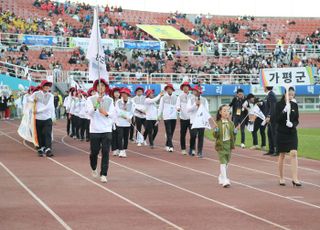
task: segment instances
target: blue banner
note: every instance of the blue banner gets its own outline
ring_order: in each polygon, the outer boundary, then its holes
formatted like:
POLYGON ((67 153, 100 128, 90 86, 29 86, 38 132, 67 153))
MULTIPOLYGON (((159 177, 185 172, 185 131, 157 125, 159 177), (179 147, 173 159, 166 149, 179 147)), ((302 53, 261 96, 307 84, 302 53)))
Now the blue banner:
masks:
POLYGON ((161 46, 160 47, 160 42, 154 41, 124 41, 124 48, 127 49, 132 49, 149 50, 160 50, 161 46))
POLYGON ((133 97, 135 89, 138 87, 142 87, 146 90, 145 91, 148 89, 152 89, 156 91, 155 92, 156 95, 160 93, 161 91, 161 85, 159 84, 111 84, 110 87, 111 88, 117 87, 122 88, 120 87, 125 87, 131 90, 131 94, 133 97))
POLYGON ((237 89, 241 88, 242 90, 243 88, 244 92, 245 95, 250 93, 251 87, 250 85, 214 85, 204 84, 206 85, 201 85, 201 86, 203 90, 203 96, 232 96, 236 94, 237 89))
POLYGON ((47 36, 29 35, 23 35, 23 43, 27 45, 45 46, 53 46, 57 44, 57 40, 56 37, 51 36, 47 36))
POLYGON ((300 85, 302 86, 297 86, 295 87, 296 95, 299 96, 303 96, 301 95, 308 96, 315 96, 320 95, 320 85, 308 85, 310 86, 300 85))
MULTIPOLYGON (((9 76, 2 74, 0 74, 0 87, 2 86, 6 86, 10 88, 13 91, 19 90, 19 85, 22 86, 26 90, 29 88, 30 84, 31 83, 27 80, 21 79, 14 77, 9 76)), ((32 87, 38 85, 34 82, 31 82, 32 87)))

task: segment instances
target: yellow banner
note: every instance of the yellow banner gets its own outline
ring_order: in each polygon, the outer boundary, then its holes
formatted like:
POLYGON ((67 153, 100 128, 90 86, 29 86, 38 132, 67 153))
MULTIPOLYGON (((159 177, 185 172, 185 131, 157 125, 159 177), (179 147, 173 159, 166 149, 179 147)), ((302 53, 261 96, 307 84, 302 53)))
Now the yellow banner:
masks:
POLYGON ((172 26, 166 25, 137 25, 137 27, 149 34, 153 37, 160 40, 191 40, 191 38, 181 32, 172 26))

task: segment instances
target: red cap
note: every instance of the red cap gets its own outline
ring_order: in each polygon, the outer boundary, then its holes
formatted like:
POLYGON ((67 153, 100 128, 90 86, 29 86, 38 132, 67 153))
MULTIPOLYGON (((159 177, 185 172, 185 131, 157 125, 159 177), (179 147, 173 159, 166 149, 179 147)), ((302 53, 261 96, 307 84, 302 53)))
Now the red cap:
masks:
MULTIPOLYGON (((109 85, 106 81, 105 79, 101 78, 100 81, 102 83, 106 86, 106 88, 105 92, 108 93, 109 91, 109 85)), ((93 85, 93 89, 96 91, 98 91, 97 88, 98 82, 99 84, 99 79, 95 80, 95 81, 93 85)))
POLYGON ((48 80, 43 80, 40 85, 41 88, 45 86, 46 85, 50 86, 51 87, 52 86, 52 82, 46 81, 48 80))
POLYGON ((148 97, 149 97, 151 93, 152 93, 156 92, 152 89, 148 89, 148 91, 147 89, 145 93, 147 98, 148 97))
POLYGON ((92 91, 96 91, 92 88, 88 88, 90 89, 87 91, 88 96, 92 96, 92 91))
POLYGON ((39 84, 36 88, 35 86, 32 92, 33 93, 38 91, 42 88, 39 84))
POLYGON ((192 87, 192 90, 195 90, 201 93, 199 94, 202 94, 202 87, 198 85, 196 85, 196 87, 195 85, 193 89, 192 87))
POLYGON ((182 90, 184 86, 188 86, 190 91, 192 89, 189 83, 190 82, 183 82, 180 86, 180 90, 182 90))
POLYGON ((130 97, 131 97, 131 93, 130 89, 126 88, 122 88, 120 91, 120 93, 124 93, 128 95, 130 97))
POLYGON ((36 87, 32 86, 30 86, 28 90, 28 92, 29 94, 33 92, 34 91, 36 87))
POLYGON ((69 90, 69 92, 72 92, 76 90, 76 88, 75 87, 71 87, 69 90))
POLYGON ((167 88, 171 88, 174 92, 175 90, 172 84, 167 84, 164 89, 166 92, 167 88))
POLYGON ((142 90, 143 94, 144 92, 144 88, 142 86, 138 86, 135 90, 135 94, 138 90, 142 90))
POLYGON ((118 87, 113 87, 115 88, 110 89, 110 96, 113 97, 114 97, 114 92, 118 91, 119 93, 121 89, 118 87))

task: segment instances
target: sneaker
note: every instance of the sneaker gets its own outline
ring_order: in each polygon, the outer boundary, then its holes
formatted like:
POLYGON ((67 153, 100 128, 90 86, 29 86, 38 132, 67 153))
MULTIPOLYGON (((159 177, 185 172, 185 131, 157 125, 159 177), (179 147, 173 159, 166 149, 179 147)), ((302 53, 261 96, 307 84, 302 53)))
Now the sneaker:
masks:
POLYGON ((42 147, 37 150, 38 154, 43 154, 44 152, 44 147, 42 147))
POLYGON ((119 150, 114 150, 113 152, 113 156, 118 156, 119 154, 119 150))
POLYGON ((241 143, 240 147, 243 148, 245 148, 245 144, 243 143, 241 143))
POLYGON ((202 153, 198 153, 197 156, 199 158, 203 158, 203 154, 202 153))
POLYGON ((186 150, 183 150, 181 151, 182 155, 187 155, 187 154, 186 150))
POLYGON ((76 140, 78 138, 75 136, 73 136, 73 139, 76 140))
POLYGON ((130 138, 130 142, 133 143, 136 141, 132 138, 131 140, 130 138))
POLYGON ((154 145, 151 145, 150 148, 153 149, 155 148, 154 145))
POLYGON ((173 150, 173 147, 169 147, 169 152, 173 152, 174 148, 173 150))
POLYGON ((262 151, 266 151, 266 146, 262 146, 261 149, 262 151))
POLYGON ((140 147, 141 145, 141 143, 139 143, 136 145, 140 147))
POLYGON ((227 178, 223 184, 223 187, 226 188, 230 187, 231 183, 230 185, 230 180, 228 179, 227 178))
POLYGON ((91 140, 88 138, 87 137, 86 142, 89 142, 91 140))
POLYGON ((119 155, 120 158, 126 158, 127 157, 126 152, 125 150, 120 150, 119 155))
POLYGON ((255 145, 249 148, 251 150, 258 150, 259 148, 259 146, 257 145, 255 145))
POLYGON ((53 157, 54 156, 50 148, 47 148, 45 151, 46 156, 49 157, 53 157))
POLYGON ((107 183, 107 177, 105 176, 101 176, 100 179, 101 182, 103 183, 107 183))
POLYGON ((96 170, 92 170, 92 174, 91 172, 92 176, 92 177, 97 178, 98 177, 98 173, 97 168, 96 170))
POLYGON ((167 146, 166 145, 165 149, 168 153, 170 150, 171 149, 167 146))
POLYGON ((190 148, 189 155, 191 156, 195 156, 195 150, 191 150, 190 148))
POLYGON ((143 142, 144 146, 147 146, 147 142, 145 141, 143 142))

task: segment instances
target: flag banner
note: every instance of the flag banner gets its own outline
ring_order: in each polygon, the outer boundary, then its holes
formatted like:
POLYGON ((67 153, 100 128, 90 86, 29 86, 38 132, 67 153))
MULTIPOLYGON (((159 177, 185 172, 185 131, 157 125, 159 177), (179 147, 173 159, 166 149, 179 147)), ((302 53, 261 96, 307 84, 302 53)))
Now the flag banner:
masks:
POLYGON ((314 84, 314 77, 313 77, 316 70, 316 68, 306 67, 292 67, 290 68, 276 68, 262 69, 260 72, 260 85, 264 86, 289 86, 306 85, 310 85, 314 84))
POLYGON ((252 114, 258 117, 262 120, 264 121, 265 120, 265 116, 261 110, 258 105, 255 105, 250 112, 252 114))
POLYGON ((254 123, 253 122, 249 122, 247 126, 247 130, 250 132, 253 132, 254 128, 254 123))
POLYGON ((211 129, 211 124, 210 126, 209 120, 211 117, 209 113, 203 105, 201 104, 197 111, 196 116, 192 125, 192 129, 197 128, 202 128, 211 129))
POLYGON ((137 131, 137 137, 136 142, 140 144, 143 144, 144 142, 144 138, 142 134, 140 133, 142 132, 137 131))
POLYGON ((34 112, 35 108, 35 103, 28 102, 25 107, 24 113, 19 127, 18 130, 18 134, 25 140, 32 143, 36 146, 38 146, 38 141, 36 129, 36 121, 34 112))
POLYGON ((105 58, 105 54, 103 49, 100 30, 98 15, 98 9, 97 6, 94 10, 94 20, 91 32, 88 49, 86 56, 89 62, 89 80, 93 81, 100 78, 104 78, 108 83, 109 81, 109 77, 106 68, 105 58))

